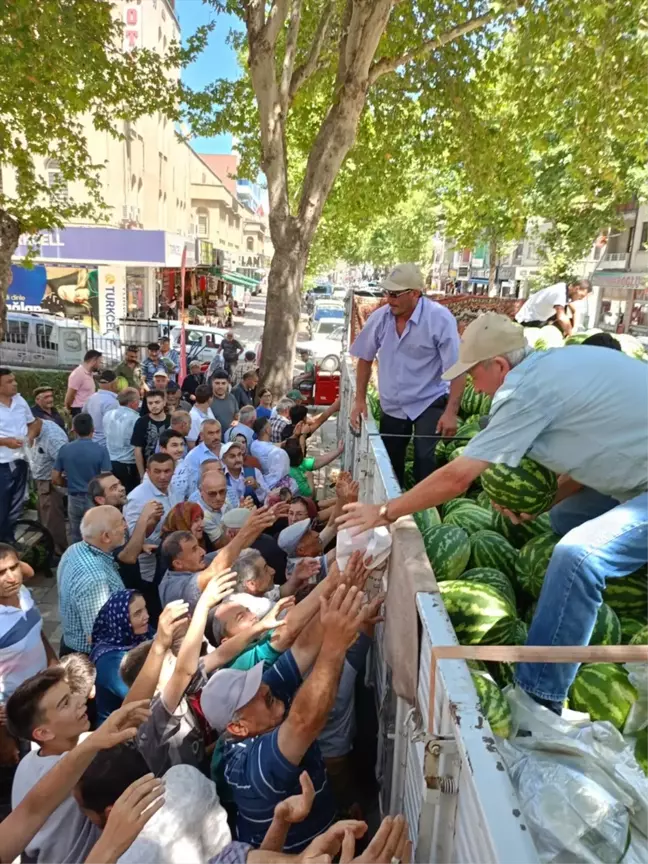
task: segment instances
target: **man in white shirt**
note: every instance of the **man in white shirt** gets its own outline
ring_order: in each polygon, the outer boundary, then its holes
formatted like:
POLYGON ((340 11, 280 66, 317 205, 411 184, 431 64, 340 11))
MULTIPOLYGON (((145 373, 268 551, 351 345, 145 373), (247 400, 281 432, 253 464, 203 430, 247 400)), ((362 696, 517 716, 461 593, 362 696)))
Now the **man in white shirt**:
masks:
POLYGON ((190 432, 187 436, 188 440, 195 443, 200 435, 201 427, 203 422, 208 419, 214 419, 214 416, 210 409, 212 394, 211 388, 205 384, 200 384, 195 391, 195 403, 192 407, 189 413, 191 424, 190 432))
MULTIPOLYGON (((174 471, 174 461, 169 454, 159 452, 149 458, 146 471, 142 483, 129 494, 123 513, 131 536, 143 509, 148 502, 155 500, 162 505, 163 513, 154 530, 148 533, 147 543, 159 546, 162 525, 168 513, 175 505, 183 500, 171 486, 171 482, 174 471)), ((155 555, 143 552, 138 559, 143 587, 148 607, 150 599, 154 604, 157 593, 153 585, 156 573, 157 560, 155 555), (150 591, 145 590, 150 587, 150 591)), ((154 615, 154 608, 149 607, 149 613, 154 615)))
POLYGON ((222 446, 221 457, 224 462, 227 484, 239 500, 249 495, 257 505, 261 505, 269 491, 262 473, 257 468, 244 468, 243 464, 244 458, 244 447, 236 441, 222 446))
POLYGON ((23 397, 18 394, 18 386, 14 375, 9 368, 0 367, 0 490, 0 542, 14 542, 13 528, 22 511, 28 477, 28 464, 26 460, 26 449, 40 433, 42 421, 35 418, 23 397))
POLYGON ((67 434, 55 421, 42 419, 40 433, 34 439, 31 446, 26 448, 27 457, 36 489, 38 499, 37 503, 39 520, 50 533, 54 542, 54 553, 60 557, 67 547, 65 516, 65 501, 63 490, 52 483, 52 472, 60 449, 69 442, 67 434))
POLYGON ((204 530, 207 534, 211 542, 220 546, 224 533, 222 522, 223 516, 229 508, 226 502, 227 492, 227 483, 224 472, 217 470, 213 470, 203 474, 198 490, 191 495, 189 500, 199 504, 204 513, 204 530))
POLYGON ((180 498, 182 501, 186 501, 194 487, 190 484, 190 476, 185 464, 185 442, 182 435, 172 429, 168 429, 161 434, 159 442, 159 452, 168 454, 173 458, 175 467, 170 487, 180 498))
POLYGON ((592 285, 588 280, 584 279, 568 283, 559 282, 540 290, 529 297, 515 316, 517 322, 526 327, 541 327, 547 324, 555 324, 565 338, 571 334, 573 324, 574 310, 571 304, 585 298, 592 291, 592 285))
POLYGON ((114 476, 120 480, 128 494, 138 485, 140 480, 136 465, 134 447, 131 442, 134 427, 139 417, 140 398, 138 389, 127 387, 117 395, 117 407, 106 414, 103 420, 103 425, 105 442, 110 458, 114 476))
POLYGON ((185 459, 185 465, 193 488, 197 487, 200 476, 200 466, 205 460, 220 459, 222 436, 222 428, 220 422, 212 418, 204 420, 200 428, 200 435, 203 440, 192 449, 185 459))
POLYGON ((83 410, 92 417, 94 430, 93 440, 100 445, 106 445, 106 438, 104 430, 104 418, 106 413, 119 407, 118 398, 116 392, 116 374, 110 370, 103 370, 98 377, 98 389, 85 403, 83 410))
POLYGON ((271 421, 267 418, 258 418, 254 423, 253 430, 256 436, 252 443, 250 450, 252 456, 259 460, 267 487, 271 491, 285 477, 289 476, 290 468, 290 458, 283 448, 271 443, 272 429, 271 421))

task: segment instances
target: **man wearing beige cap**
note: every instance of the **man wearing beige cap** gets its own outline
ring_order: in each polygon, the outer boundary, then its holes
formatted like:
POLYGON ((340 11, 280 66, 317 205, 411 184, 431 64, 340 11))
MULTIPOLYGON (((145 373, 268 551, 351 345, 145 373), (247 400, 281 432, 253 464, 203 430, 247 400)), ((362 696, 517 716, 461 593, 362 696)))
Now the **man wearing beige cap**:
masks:
POLYGON ((422 296, 425 287, 421 270, 414 264, 399 264, 380 285, 388 302, 372 313, 350 348, 351 355, 358 358, 355 401, 351 413, 351 426, 357 429, 360 416, 367 417, 366 395, 374 358, 378 356, 378 387, 383 413, 380 430, 398 480, 403 486, 407 446, 414 430, 414 476, 418 482, 430 474, 436 466, 434 453, 439 435, 454 435, 457 427, 457 416, 465 381, 462 377, 448 385, 441 374, 457 361, 459 342, 456 320, 447 308, 422 296))
MULTIPOLYGON (((340 525, 364 530, 444 502, 462 494, 492 462, 517 467, 525 454, 557 473, 560 478, 550 517, 553 530, 562 536, 551 557, 528 638, 528 645, 587 645, 592 634, 606 581, 644 570, 648 557, 648 365, 618 352, 596 346, 569 346, 555 350, 532 352, 526 347, 522 328, 504 316, 488 312, 471 323, 463 334, 458 362, 445 373, 448 379, 470 371, 476 390, 493 396, 488 426, 470 441, 460 457, 443 467, 402 496, 382 506, 347 504, 340 525)), ((578 668, 576 664, 521 664, 517 665, 516 682, 535 699, 558 713, 578 668)), ((532 518, 525 514, 506 514, 515 521, 532 518)))

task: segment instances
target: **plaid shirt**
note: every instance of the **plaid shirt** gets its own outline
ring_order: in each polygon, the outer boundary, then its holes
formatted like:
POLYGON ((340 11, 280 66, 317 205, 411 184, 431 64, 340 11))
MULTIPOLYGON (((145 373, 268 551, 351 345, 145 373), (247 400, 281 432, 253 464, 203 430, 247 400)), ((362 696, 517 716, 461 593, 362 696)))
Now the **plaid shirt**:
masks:
POLYGON ((55 461, 61 447, 69 442, 67 434, 54 422, 50 420, 43 420, 41 433, 34 441, 32 447, 26 448, 27 458, 29 462, 32 474, 34 480, 50 481, 55 461))
POLYGON ((271 435, 271 443, 276 444, 280 444, 282 441, 282 432, 285 426, 289 424, 289 420, 278 414, 270 417, 271 435))
POLYGON ((145 382, 151 389, 153 386, 153 375, 162 365, 161 361, 154 362, 149 356, 141 364, 141 372, 145 382))
POLYGON ((238 363, 232 374, 232 387, 242 382, 244 376, 247 372, 252 371, 256 372, 258 367, 256 361, 246 361, 238 363))
POLYGON ((88 654, 91 647, 90 640, 95 620, 100 610, 112 594, 125 588, 118 572, 118 566, 113 556, 83 541, 69 547, 62 557, 57 570, 57 577, 60 615, 62 626, 62 637, 65 643, 71 650, 88 654))

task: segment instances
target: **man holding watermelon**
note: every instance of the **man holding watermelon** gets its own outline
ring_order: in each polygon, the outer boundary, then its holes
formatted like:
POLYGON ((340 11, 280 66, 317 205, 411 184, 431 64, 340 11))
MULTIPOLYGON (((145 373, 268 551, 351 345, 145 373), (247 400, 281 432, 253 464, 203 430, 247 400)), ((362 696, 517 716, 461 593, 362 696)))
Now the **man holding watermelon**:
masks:
MULTIPOLYGON (((465 328, 457 361, 443 376, 448 381, 470 372, 475 389, 493 396, 488 425, 468 443, 461 456, 434 472, 410 491, 384 505, 347 504, 339 526, 361 530, 393 523, 396 519, 448 501, 465 493, 477 477, 494 504, 516 521, 525 521, 553 507, 552 528, 565 536, 554 546, 526 643, 533 645, 587 645, 593 632, 606 581, 632 574, 648 563, 648 365, 619 352, 600 347, 576 345, 548 351, 530 352, 521 328, 505 316, 486 312, 465 328)), ((577 664, 517 664, 516 681, 532 698, 559 713, 577 671, 577 664)))

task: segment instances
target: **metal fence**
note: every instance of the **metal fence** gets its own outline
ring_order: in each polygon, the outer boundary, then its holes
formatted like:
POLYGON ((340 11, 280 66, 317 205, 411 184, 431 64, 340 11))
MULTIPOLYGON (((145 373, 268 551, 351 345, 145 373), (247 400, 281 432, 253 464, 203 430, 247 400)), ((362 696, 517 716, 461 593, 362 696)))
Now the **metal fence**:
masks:
MULTIPOLYGON (((538 861, 537 852, 521 816, 519 802, 496 749, 492 732, 481 710, 468 668, 464 660, 439 660, 436 668, 435 705, 429 705, 431 645, 457 645, 455 634, 438 592, 416 594, 420 639, 417 698, 414 706, 396 695, 391 688, 391 673, 384 656, 384 628, 378 629, 367 676, 375 689, 379 726, 378 757, 376 771, 380 787, 380 804, 383 813, 404 813, 408 819, 417 862, 499 862, 505 864, 538 861)), ((338 437, 345 440, 344 465, 360 483, 361 500, 381 504, 402 492, 373 419, 363 423, 360 438, 351 435, 348 422, 355 389, 355 374, 349 357, 343 359, 338 437)), ((429 568, 420 534, 414 544, 409 531, 407 550, 398 529, 393 535, 391 563, 385 580, 399 578, 394 561, 420 561, 421 568, 429 568)))

